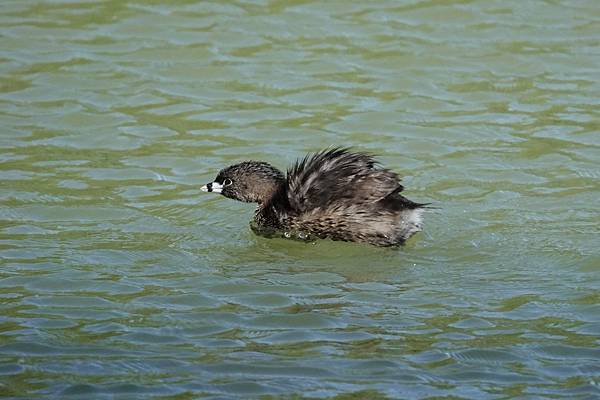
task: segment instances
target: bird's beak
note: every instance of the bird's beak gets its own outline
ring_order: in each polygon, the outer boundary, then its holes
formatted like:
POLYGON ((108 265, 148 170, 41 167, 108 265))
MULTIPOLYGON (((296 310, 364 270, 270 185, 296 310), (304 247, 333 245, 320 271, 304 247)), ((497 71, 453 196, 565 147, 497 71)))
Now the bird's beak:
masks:
POLYGON ((201 187, 201 190, 205 192, 208 192, 221 193, 223 187, 220 183, 216 182, 211 182, 201 187))

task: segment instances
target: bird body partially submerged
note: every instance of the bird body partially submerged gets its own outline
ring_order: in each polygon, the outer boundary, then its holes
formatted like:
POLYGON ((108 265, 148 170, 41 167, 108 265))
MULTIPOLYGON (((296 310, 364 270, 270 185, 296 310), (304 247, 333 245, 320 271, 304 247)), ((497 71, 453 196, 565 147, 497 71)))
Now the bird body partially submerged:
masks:
POLYGON ((379 166, 372 156, 365 153, 352 152, 347 149, 335 148, 316 153, 296 162, 287 172, 286 177, 277 169, 265 162, 247 161, 226 168, 220 171, 214 182, 207 184, 202 190, 219 192, 226 197, 259 204, 251 227, 257 233, 269 236, 279 235, 301 239, 324 238, 347 241, 363 242, 379 246, 392 246, 402 244, 415 233, 421 231, 423 204, 412 202, 400 194, 403 189, 397 174, 379 166))

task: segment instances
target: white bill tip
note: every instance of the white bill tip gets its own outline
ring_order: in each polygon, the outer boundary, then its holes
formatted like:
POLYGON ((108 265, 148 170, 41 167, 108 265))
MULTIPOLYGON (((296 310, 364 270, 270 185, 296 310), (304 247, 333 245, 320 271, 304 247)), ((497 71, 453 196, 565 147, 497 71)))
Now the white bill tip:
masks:
POLYGON ((201 190, 205 192, 208 192, 221 193, 223 187, 220 183, 216 182, 211 182, 201 187, 201 190))

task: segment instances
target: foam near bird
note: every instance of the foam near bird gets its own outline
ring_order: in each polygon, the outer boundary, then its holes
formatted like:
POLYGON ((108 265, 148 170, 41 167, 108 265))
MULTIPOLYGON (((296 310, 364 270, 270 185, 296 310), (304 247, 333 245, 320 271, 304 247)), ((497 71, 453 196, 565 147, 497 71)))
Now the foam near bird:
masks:
POLYGON ((333 148, 310 154, 294 163, 285 174, 268 163, 260 161, 246 161, 221 169, 214 181, 202 187, 202 191, 218 193, 226 197, 246 202, 259 203, 250 227, 257 233, 264 236, 279 236, 310 240, 317 238, 368 243, 377 246, 399 246, 422 228, 422 213, 426 205, 414 202, 399 194, 404 189, 397 174, 381 166, 367 153, 351 151, 345 148, 333 148))

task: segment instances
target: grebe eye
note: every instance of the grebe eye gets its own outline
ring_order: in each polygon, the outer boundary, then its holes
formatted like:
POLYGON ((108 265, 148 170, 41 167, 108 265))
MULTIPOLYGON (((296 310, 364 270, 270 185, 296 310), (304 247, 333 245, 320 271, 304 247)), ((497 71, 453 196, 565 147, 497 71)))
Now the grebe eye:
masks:
POLYGON ((232 184, 233 183, 231 179, 228 178, 224 180, 224 186, 228 186, 232 184))

